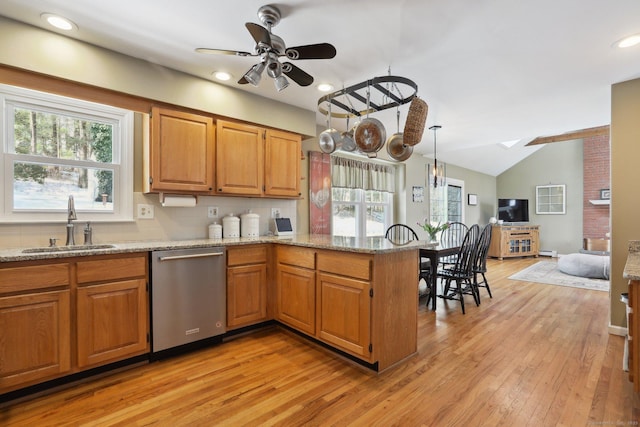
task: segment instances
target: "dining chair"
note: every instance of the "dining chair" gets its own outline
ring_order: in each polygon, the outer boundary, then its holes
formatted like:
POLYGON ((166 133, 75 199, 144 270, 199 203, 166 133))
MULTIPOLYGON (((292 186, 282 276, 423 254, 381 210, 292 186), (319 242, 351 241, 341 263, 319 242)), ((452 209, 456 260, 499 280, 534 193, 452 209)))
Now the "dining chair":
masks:
POLYGON ((455 262, 442 268, 437 271, 437 276, 444 281, 443 293, 437 297, 449 300, 460 301, 462 312, 465 315, 464 295, 472 295, 477 307, 479 304, 479 298, 473 282, 473 265, 478 248, 477 243, 479 236, 480 229, 478 225, 474 223, 465 234, 455 259, 455 262), (453 282, 456 287, 451 287, 453 282))
POLYGON ((483 229, 478 240, 478 248, 473 268, 473 282, 479 298, 479 288, 482 287, 486 288, 490 298, 492 298, 492 294, 489 285, 488 281, 485 275, 487 271, 486 262, 487 260, 489 247, 491 243, 492 231, 492 224, 486 224, 483 229), (478 282, 478 276, 481 275, 482 280, 478 282))
MULTIPOLYGON (((385 231, 385 238, 392 242, 393 244, 400 245, 405 244, 411 241, 415 241, 419 240, 418 236, 412 228, 404 224, 393 224, 385 231)), ((420 280, 424 280, 426 284, 426 291, 420 293, 420 296, 431 295, 431 264, 429 259, 424 258, 420 258, 419 264, 418 285, 419 285, 420 280)))
MULTIPOLYGON (((448 228, 441 233, 440 240, 440 244, 444 247, 460 246, 468 230, 467 225, 461 222, 451 222, 448 228)), ((439 261, 440 265, 448 265, 455 264, 457 255, 452 255, 450 256, 444 257, 439 261)))

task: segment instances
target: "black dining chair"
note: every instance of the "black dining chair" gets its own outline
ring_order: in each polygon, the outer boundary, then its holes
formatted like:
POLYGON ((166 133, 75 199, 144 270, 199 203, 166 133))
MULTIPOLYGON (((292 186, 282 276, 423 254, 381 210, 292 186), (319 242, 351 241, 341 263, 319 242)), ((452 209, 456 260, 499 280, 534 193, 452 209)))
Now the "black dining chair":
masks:
MULTIPOLYGON (((440 243, 443 247, 459 246, 462 242, 469 228, 463 222, 450 222, 448 228, 441 232, 440 243)), ((447 256, 440 259, 439 264, 444 266, 448 265, 455 264, 457 255, 450 255, 452 256, 447 256)))
POLYGON ((473 268, 473 282, 479 298, 479 288, 482 287, 486 288, 490 298, 492 298, 492 294, 489 285, 488 281, 485 275, 487 271, 486 263, 488 255, 488 251, 491 243, 492 233, 492 224, 486 224, 483 229, 478 240, 478 248, 473 268), (482 281, 478 281, 479 274, 482 278, 482 281))
MULTIPOLYGON (((405 244, 411 241, 416 241, 420 239, 412 228, 404 224, 393 224, 385 231, 385 238, 394 244, 399 245, 405 244)), ((421 293, 420 296, 431 295, 431 264, 429 260, 425 258, 420 258, 419 265, 418 283, 422 280, 424 280, 426 284, 426 292, 421 293)))
POLYGON ((473 282, 473 267, 478 247, 477 242, 480 232, 479 225, 475 224, 468 229, 463 239, 459 249, 454 263, 446 265, 438 270, 437 276, 444 281, 443 292, 439 297, 448 300, 460 301, 462 312, 465 315, 464 295, 472 295, 477 307, 479 304, 479 298, 473 282), (451 286, 455 283, 455 287, 451 286))

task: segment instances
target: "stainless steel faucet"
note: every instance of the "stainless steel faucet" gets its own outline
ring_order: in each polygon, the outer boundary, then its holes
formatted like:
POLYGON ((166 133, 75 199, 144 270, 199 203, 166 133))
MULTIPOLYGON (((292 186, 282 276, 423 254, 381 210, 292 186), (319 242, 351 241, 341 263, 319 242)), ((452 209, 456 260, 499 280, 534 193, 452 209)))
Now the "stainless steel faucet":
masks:
POLYGON ((68 222, 66 227, 67 233, 66 245, 71 246, 75 245, 74 232, 74 225, 72 222, 73 220, 77 220, 76 210, 75 209, 73 196, 71 194, 68 200, 68 222))

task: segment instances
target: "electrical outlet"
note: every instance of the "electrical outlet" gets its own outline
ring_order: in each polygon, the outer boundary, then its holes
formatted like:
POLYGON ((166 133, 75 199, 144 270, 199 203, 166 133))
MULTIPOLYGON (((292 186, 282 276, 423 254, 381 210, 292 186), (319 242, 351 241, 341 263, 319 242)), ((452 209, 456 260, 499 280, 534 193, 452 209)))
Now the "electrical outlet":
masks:
POLYGON ((280 209, 278 208, 271 208, 271 218, 279 218, 280 216, 280 209))
POLYGON ((138 204, 137 207, 137 218, 140 219, 153 219, 154 217, 154 207, 153 205, 145 204, 138 204))
POLYGON ((208 209, 208 218, 218 218, 219 214, 218 213, 218 207, 209 206, 208 209))

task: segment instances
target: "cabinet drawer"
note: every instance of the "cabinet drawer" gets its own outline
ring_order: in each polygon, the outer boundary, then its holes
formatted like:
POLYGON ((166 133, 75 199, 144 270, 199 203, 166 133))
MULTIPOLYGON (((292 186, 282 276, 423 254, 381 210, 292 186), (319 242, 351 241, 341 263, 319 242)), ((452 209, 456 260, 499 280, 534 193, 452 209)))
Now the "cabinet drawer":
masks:
POLYGON ((318 252, 318 270, 332 273, 344 276, 367 280, 371 280, 371 263, 372 259, 369 255, 349 253, 350 252, 318 252))
POLYGON ((277 257, 278 263, 291 265, 309 269, 315 269, 315 250, 311 249, 291 246, 277 246, 277 257))
POLYGON ((59 264, 39 265, 0 269, 0 293, 11 293, 39 289, 69 285, 69 264, 64 263, 59 264))
POLYGON ((137 277, 145 277, 147 263, 145 254, 131 255, 124 258, 105 259, 82 261, 77 262, 77 278, 78 284, 112 280, 137 277))
POLYGON ((267 263, 267 245, 260 245, 258 246, 253 246, 230 248, 227 249, 227 265, 231 266, 252 264, 267 263))

